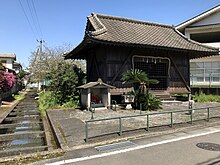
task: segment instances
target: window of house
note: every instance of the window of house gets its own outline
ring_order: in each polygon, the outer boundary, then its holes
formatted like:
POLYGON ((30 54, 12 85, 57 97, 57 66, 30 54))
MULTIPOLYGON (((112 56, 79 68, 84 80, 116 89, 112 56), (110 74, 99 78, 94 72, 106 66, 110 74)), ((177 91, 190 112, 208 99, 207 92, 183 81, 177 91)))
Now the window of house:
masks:
POLYGON ((7 61, 5 60, 1 60, 1 63, 7 63, 7 61))

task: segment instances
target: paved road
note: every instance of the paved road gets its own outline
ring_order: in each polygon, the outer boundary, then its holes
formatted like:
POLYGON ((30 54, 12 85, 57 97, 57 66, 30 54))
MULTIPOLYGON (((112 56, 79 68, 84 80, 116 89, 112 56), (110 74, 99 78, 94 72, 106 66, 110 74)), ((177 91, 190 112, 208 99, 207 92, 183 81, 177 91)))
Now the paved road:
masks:
POLYGON ((67 160, 54 163, 57 165, 60 164, 69 164, 80 165, 121 165, 123 164, 130 165, 164 165, 215 165, 220 164, 220 146, 217 148, 219 151, 215 151, 205 150, 198 147, 196 145, 203 142, 214 143, 220 145, 220 127, 215 127, 202 130, 195 130, 190 132, 184 133, 179 133, 179 136, 170 135, 159 137, 161 138, 143 139, 133 141, 136 145, 133 147, 119 150, 104 152, 95 155, 67 160))

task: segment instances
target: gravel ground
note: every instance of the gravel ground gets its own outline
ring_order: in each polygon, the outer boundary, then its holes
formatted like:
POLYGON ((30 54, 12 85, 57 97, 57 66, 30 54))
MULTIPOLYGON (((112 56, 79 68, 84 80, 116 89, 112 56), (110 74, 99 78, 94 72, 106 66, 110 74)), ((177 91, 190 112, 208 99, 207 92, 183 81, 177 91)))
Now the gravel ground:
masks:
MULTIPOLYGON (((120 116, 125 116, 141 114, 139 110, 127 110, 117 109, 117 111, 109 110, 96 110, 94 117, 96 119, 106 118, 120 116)), ((123 131, 134 129, 142 128, 146 127, 147 123, 147 118, 146 116, 142 116, 140 117, 135 117, 122 119, 122 127, 123 131)), ((98 127, 100 127, 100 131, 95 133, 103 133, 103 128, 105 128, 106 133, 116 131, 118 130, 119 120, 115 119, 116 120, 100 121, 94 122, 89 124, 89 129, 95 128, 97 132, 98 131, 98 127), (111 127, 108 126, 111 125, 111 127)), ((162 114, 152 115, 149 117, 149 121, 150 127, 155 126, 165 125, 169 125, 171 122, 170 117, 170 113, 166 113, 168 114, 162 114)), ((69 117, 72 118, 77 118, 84 122, 91 119, 91 112, 87 111, 74 110, 69 112, 69 117)), ((189 103, 185 102, 184 103, 172 104, 164 104, 160 110, 159 110, 155 112, 172 111, 184 109, 188 109, 188 104, 189 103)), ((190 120, 190 114, 187 112, 180 112, 176 113, 173 113, 173 122, 176 123, 189 122, 190 120)), ((193 116, 193 120, 207 119, 207 109, 203 109, 205 110, 194 111, 193 116)), ((209 107, 220 106, 220 103, 194 103, 193 108, 209 107)), ((215 116, 220 116, 220 107, 218 108, 211 108, 210 111, 210 117, 215 116)), ((143 114, 147 112, 142 112, 142 114, 143 114)), ((152 111, 150 112, 154 112, 156 111, 152 111)))
MULTIPOLYGON (((64 147, 73 147, 85 144, 85 121, 91 120, 91 112, 74 109, 64 109, 62 110, 49 110, 47 111, 53 125, 56 130, 56 134, 62 139, 62 143, 64 147)), ((119 131, 119 119, 113 119, 115 120, 100 121, 92 122, 88 124, 89 131, 88 135, 93 142, 120 138, 117 134, 119 131), (101 135, 110 135, 108 136, 99 136, 101 135)), ((134 117, 124 118, 121 120, 122 124, 123 137, 128 136, 133 136, 139 134, 145 134, 149 132, 139 128, 147 128, 147 116, 140 116, 138 117, 134 117), (145 132, 138 132, 142 130, 145 132)), ((158 131, 164 131, 172 129, 166 125, 171 125, 170 112, 165 114, 158 114, 149 116, 149 124, 151 132, 155 129, 158 131), (161 126, 163 125, 166 126, 162 128, 154 126, 161 126)), ((140 110, 133 110, 117 109, 116 111, 104 109, 96 111, 94 115, 94 119, 99 119, 120 116, 125 116, 136 115, 140 114, 140 110)), ((188 109, 188 103, 179 103, 177 104, 164 104, 160 110, 156 111, 151 111, 154 112, 173 111, 183 109, 188 109)), ((188 112, 180 112, 176 113, 173 113, 173 123, 185 123, 189 121, 191 116, 188 112)), ((193 121, 207 118, 207 109, 203 109, 205 110, 194 111, 193 116, 193 121)), ((220 103, 194 103, 193 108, 209 107, 220 106, 220 103)), ((215 116, 220 117, 220 107, 218 108, 210 108, 210 117, 215 116)), ((201 120, 193 123, 199 123, 208 124, 208 123, 201 120)), ((219 118, 215 118, 215 120, 219 121, 219 118)), ((175 128, 179 126, 178 125, 174 125, 175 128)), ((143 114, 147 112, 142 112, 143 114)))
MULTIPOLYGON (((139 110, 133 110, 117 109, 116 111, 104 109, 102 110, 96 110, 94 114, 94 118, 96 119, 113 117, 120 116, 125 116, 141 114, 139 110)), ((172 104, 166 104, 162 105, 162 109, 160 109, 156 111, 150 111, 153 112, 160 112, 171 111, 188 109, 188 103, 186 102, 182 102, 184 103, 172 104)), ((69 112, 69 116, 70 118, 75 117, 73 118, 78 118, 84 122, 84 121, 92 119, 91 118, 91 112, 87 111, 75 110, 66 110, 69 112)), ((197 108, 210 107, 220 106, 220 103, 194 103, 193 108, 197 108)), ((207 114, 207 110, 202 110, 200 111, 194 111, 194 116, 197 117, 202 117, 207 114)), ((166 119, 167 117, 164 116, 168 116, 169 119, 170 118, 170 114, 166 115, 153 115, 152 118, 157 118, 160 122, 161 120, 159 119, 166 119)), ((210 114, 216 115, 219 113, 220 115, 220 107, 218 108, 211 108, 210 111, 211 112, 210 114)), ((185 112, 182 113, 174 113, 174 118, 177 117, 177 119, 182 116, 183 117, 188 116, 190 115, 185 112)), ((142 116, 137 118, 141 118, 137 120, 143 120, 142 116)), ((142 114, 147 112, 143 111, 142 114)))

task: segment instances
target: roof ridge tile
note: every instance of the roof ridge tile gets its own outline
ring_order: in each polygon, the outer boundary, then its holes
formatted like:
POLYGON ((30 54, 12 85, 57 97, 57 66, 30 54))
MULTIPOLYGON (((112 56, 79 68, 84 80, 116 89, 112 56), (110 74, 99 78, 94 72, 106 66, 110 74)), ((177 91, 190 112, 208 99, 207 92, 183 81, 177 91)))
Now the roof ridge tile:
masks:
POLYGON ((131 18, 126 18, 117 16, 113 16, 101 14, 94 14, 98 17, 104 18, 106 19, 110 19, 122 21, 125 22, 123 21, 134 23, 140 24, 144 24, 156 26, 159 26, 167 28, 175 28, 174 26, 166 24, 164 24, 153 22, 146 21, 133 19, 131 18))
POLYGON ((92 36, 94 36, 102 34, 106 32, 107 30, 103 23, 101 22, 95 13, 91 13, 91 14, 92 15, 87 17, 89 21, 90 21, 93 26, 95 30, 96 31, 88 31, 87 33, 92 36))

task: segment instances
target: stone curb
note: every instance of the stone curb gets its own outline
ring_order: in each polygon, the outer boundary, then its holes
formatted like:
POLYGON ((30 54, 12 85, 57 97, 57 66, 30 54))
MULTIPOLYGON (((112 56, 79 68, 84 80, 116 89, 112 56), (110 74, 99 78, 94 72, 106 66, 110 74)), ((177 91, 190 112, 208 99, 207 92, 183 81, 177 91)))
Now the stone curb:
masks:
POLYGON ((56 149, 52 151, 45 151, 34 153, 26 154, 22 155, 12 156, 8 157, 0 158, 0 164, 4 164, 12 162, 19 162, 20 160, 31 159, 35 157, 37 157, 42 156, 42 157, 54 154, 60 154, 64 153, 62 149, 56 149))
MULTIPOLYGON (((13 105, 11 105, 9 109, 4 112, 3 113, 0 117, 0 125, 2 122, 14 108, 19 104, 21 100, 18 100, 14 102, 13 105)), ((24 93, 24 97, 25 96, 27 92, 26 91, 22 92, 24 93)))
POLYGON ((20 101, 16 101, 9 109, 4 112, 3 113, 0 117, 0 125, 3 121, 13 109, 17 106, 20 101))
POLYGON ((47 110, 46 112, 48 119, 49 123, 51 126, 53 134, 55 138, 56 144, 57 142, 58 147, 64 150, 67 150, 69 148, 66 143, 64 138, 63 137, 62 133, 60 131, 55 124, 55 121, 51 119, 50 112, 50 110, 47 110))

